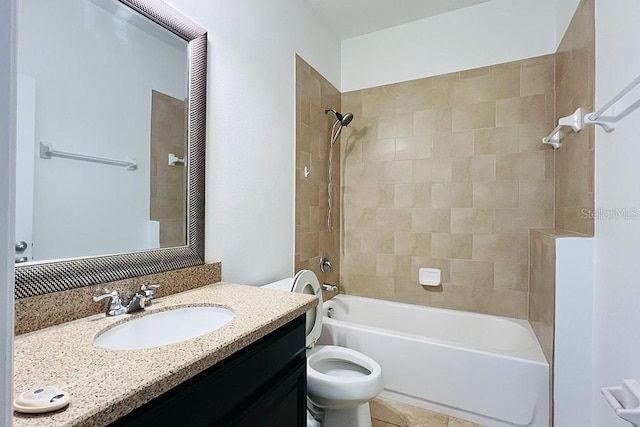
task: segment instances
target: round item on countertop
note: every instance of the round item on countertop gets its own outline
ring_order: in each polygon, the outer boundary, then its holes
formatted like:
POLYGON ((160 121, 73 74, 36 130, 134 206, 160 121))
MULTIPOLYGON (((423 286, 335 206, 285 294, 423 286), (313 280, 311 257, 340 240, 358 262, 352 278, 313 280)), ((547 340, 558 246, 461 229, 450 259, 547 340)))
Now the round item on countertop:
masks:
POLYGON ((70 397, 69 393, 61 390, 53 386, 41 386, 22 393, 14 399, 13 406, 17 412, 26 413, 44 413, 58 410, 68 405, 70 401, 70 397))

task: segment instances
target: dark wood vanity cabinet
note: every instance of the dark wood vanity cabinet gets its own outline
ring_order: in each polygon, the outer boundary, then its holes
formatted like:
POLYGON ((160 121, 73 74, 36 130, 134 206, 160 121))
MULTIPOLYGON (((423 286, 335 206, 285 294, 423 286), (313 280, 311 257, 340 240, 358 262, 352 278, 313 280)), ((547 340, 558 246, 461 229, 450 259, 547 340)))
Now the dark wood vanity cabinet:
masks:
POLYGON ((301 427, 306 425, 306 371, 305 324, 303 315, 164 394, 149 402, 111 425, 115 427, 153 427, 157 426, 196 427, 202 426, 273 427, 301 427))

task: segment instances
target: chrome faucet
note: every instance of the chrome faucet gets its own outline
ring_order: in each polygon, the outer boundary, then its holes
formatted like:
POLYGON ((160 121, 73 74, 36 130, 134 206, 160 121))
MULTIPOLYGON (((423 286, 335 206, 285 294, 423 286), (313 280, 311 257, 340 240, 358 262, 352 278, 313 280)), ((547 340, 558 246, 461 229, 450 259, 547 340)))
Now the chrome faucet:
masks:
POLYGON ((110 303, 106 311, 106 316, 116 316, 129 313, 145 309, 147 297, 143 291, 136 292, 127 304, 123 306, 119 293, 115 290, 111 291, 105 288, 104 290, 104 294, 93 297, 93 301, 96 302, 102 301, 103 299, 110 298, 110 303))

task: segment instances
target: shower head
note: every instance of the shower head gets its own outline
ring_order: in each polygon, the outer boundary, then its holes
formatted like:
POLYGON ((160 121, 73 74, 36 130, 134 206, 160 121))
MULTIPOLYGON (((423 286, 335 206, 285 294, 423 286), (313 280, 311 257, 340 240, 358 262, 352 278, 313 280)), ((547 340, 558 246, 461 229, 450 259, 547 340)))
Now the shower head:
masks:
POLYGON ((326 109, 324 114, 328 114, 329 112, 333 112, 339 122, 340 122, 341 126, 345 127, 349 125, 352 120, 353 120, 354 116, 352 113, 346 113, 344 116, 340 113, 333 109, 326 109))
POLYGON ((341 125, 345 127, 349 125, 352 120, 353 120, 354 116, 353 114, 349 112, 348 114, 347 112, 341 120, 341 125))

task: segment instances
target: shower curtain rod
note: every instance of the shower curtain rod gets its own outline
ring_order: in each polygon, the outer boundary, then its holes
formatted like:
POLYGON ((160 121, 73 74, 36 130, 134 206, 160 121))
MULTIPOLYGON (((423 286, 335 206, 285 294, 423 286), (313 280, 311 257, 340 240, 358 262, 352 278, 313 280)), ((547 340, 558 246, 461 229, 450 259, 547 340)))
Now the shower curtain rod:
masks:
POLYGON ((584 114, 583 108, 578 108, 573 115, 565 117, 559 119, 559 125, 547 136, 542 139, 542 143, 552 145, 556 150, 560 145, 560 141, 563 137, 562 128, 569 127, 576 133, 580 131, 585 124, 599 125, 608 133, 612 132, 615 128, 616 123, 627 116, 640 107, 640 99, 636 100, 621 112, 610 116, 604 116, 605 113, 640 84, 640 75, 625 87, 600 109, 592 113, 584 114))
POLYGON ((630 92, 637 86, 640 85, 640 76, 635 79, 623 89, 599 110, 589 115, 588 119, 591 121, 595 121, 603 118, 606 121, 614 123, 625 117, 640 106, 640 100, 637 101, 620 113, 614 116, 603 116, 603 114, 617 102, 630 92))

